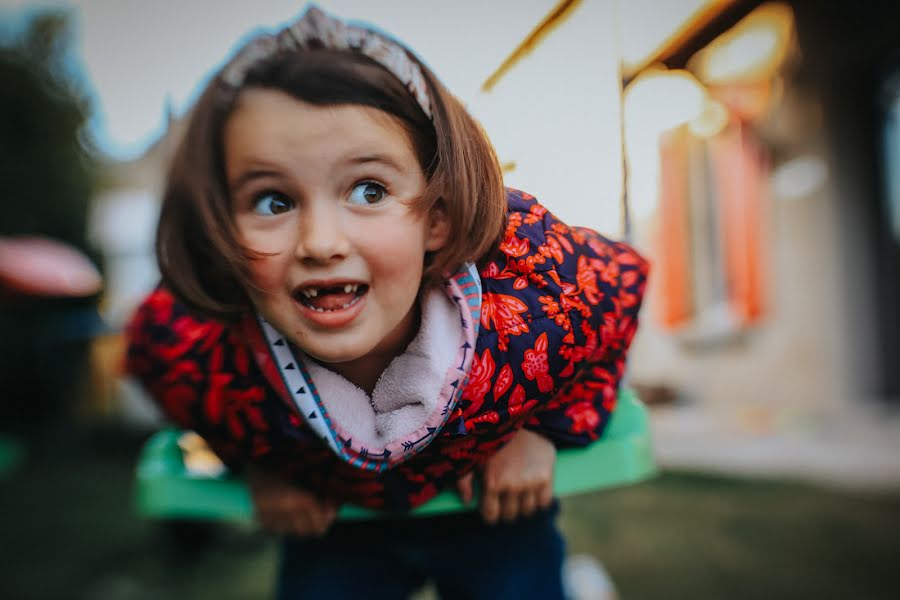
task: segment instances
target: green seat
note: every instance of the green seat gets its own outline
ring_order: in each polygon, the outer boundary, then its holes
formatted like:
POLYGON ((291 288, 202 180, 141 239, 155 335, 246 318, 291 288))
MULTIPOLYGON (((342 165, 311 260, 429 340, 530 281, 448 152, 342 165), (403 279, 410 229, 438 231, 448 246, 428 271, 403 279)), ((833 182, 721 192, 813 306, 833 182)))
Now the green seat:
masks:
MULTIPOLYGON (((186 471, 178 439, 182 432, 175 429, 167 429, 157 433, 147 441, 140 455, 137 470, 136 506, 138 514, 144 517, 158 519, 252 520, 253 508, 248 489, 240 479, 226 473, 219 476, 196 476, 186 471)), ((632 391, 624 389, 619 394, 617 407, 602 439, 587 447, 561 450, 557 458, 554 487, 557 496, 564 496, 640 482, 654 475, 656 470, 651 452, 647 411, 632 391)), ((477 503, 464 504, 453 490, 446 490, 425 504, 411 511, 408 516, 423 516, 472 509, 477 503)), ((377 517, 384 513, 345 504, 339 511, 339 519, 363 519, 377 517)))

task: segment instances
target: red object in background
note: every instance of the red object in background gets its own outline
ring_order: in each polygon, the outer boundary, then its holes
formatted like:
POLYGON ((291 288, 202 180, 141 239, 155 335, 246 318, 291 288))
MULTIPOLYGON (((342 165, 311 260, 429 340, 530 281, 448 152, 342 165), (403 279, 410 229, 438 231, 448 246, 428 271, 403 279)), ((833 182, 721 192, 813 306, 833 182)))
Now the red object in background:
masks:
POLYGON ((50 297, 82 297, 92 295, 102 288, 102 280, 97 269, 85 255, 66 243, 43 237, 0 237, 0 293, 50 297))
POLYGON ((659 320, 665 328, 673 329, 689 321, 694 316, 688 213, 688 196, 690 192, 687 178, 688 168, 685 144, 683 142, 684 130, 666 135, 660 145, 660 187, 659 220, 661 225, 657 232, 656 274, 659 284, 659 291, 662 301, 655 304, 659 320))
POLYGON ((752 325, 764 316, 766 308, 766 207, 768 200, 767 182, 770 168, 763 148, 746 124, 734 121, 726 130, 704 143, 708 150, 710 173, 709 188, 699 189, 690 181, 689 134, 685 128, 671 132, 662 139, 660 146, 661 173, 660 177, 659 228, 657 232, 656 271, 660 300, 656 305, 656 314, 664 328, 676 329, 692 322, 703 308, 696 305, 694 294, 696 260, 708 260, 708 248, 692 238, 691 194, 710 194, 715 206, 715 224, 721 244, 717 251, 723 253, 719 264, 726 283, 726 301, 740 326, 752 325))
POLYGON ((765 208, 768 198, 767 193, 768 165, 765 153, 746 125, 738 124, 711 141, 715 180, 721 215, 721 223, 725 248, 725 264, 731 308, 743 324, 752 324, 764 315, 766 296, 764 271, 765 259, 765 208))

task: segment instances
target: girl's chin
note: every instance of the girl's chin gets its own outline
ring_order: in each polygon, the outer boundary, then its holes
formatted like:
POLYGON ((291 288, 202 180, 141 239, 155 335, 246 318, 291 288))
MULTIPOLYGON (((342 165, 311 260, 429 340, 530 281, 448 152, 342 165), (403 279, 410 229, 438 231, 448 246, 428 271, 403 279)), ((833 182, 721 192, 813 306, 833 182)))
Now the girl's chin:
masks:
POLYGON ((304 350, 306 355, 320 365, 332 371, 341 371, 341 367, 352 366, 355 362, 365 358, 366 353, 344 353, 338 354, 331 352, 318 352, 314 353, 304 350))
POLYGON ((363 359, 373 350, 366 344, 354 343, 355 340, 335 340, 323 340, 312 346, 295 343, 306 355, 322 365, 328 367, 349 363, 363 359))

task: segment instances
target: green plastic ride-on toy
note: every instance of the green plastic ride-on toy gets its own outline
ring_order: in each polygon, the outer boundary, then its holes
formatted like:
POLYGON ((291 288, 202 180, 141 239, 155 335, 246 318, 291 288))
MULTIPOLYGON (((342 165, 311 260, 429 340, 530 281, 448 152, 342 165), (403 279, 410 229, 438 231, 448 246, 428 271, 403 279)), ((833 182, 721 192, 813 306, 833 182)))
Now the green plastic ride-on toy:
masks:
MULTIPOLYGON (((248 521, 253 519, 253 507, 248 489, 242 480, 225 471, 215 474, 193 472, 185 466, 184 453, 179 441, 184 432, 174 429, 166 429, 157 433, 145 443, 138 462, 137 473, 136 508, 139 515, 147 518, 165 520, 248 521)), ((557 456, 554 484, 555 494, 559 497, 636 483, 651 477, 657 472, 651 451, 647 410, 632 391, 623 388, 618 395, 617 406, 602 438, 588 447, 561 450, 557 456)), ((447 489, 428 502, 407 513, 410 518, 476 509, 476 502, 463 503, 455 492, 447 489)), ((339 510, 338 518, 343 520, 376 518, 387 514, 346 504, 339 510)))

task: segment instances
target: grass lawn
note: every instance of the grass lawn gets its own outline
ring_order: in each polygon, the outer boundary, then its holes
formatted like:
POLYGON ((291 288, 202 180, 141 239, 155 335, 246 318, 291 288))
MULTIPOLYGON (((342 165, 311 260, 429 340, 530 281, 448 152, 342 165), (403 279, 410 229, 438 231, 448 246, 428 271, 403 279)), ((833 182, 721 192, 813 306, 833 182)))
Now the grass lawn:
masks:
POLYGON ((900 598, 900 495, 875 495, 841 492, 790 482, 747 480, 679 472, 667 473, 649 483, 610 492, 575 497, 564 503, 563 526, 568 538, 570 552, 589 553, 600 559, 612 576, 623 599, 756 599, 763 598, 863 599, 900 598))
MULTIPOLYGON (((571 498, 564 503, 563 527, 572 552, 593 554, 605 564, 624 599, 685 598, 689 599, 794 598, 837 599, 900 598, 900 495, 879 495, 839 492, 790 482, 751 481, 675 471, 640 486, 571 498)), ((160 525, 137 520, 131 513, 131 468, 138 449, 134 441, 82 441, 29 448, 27 462, 0 482, 0 598, 135 599, 258 598, 270 595, 275 553, 272 540, 259 532, 233 527, 217 528, 206 551, 196 547, 178 548, 160 525)))

